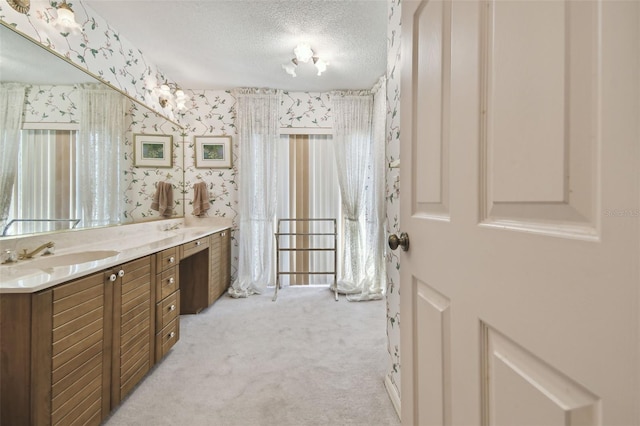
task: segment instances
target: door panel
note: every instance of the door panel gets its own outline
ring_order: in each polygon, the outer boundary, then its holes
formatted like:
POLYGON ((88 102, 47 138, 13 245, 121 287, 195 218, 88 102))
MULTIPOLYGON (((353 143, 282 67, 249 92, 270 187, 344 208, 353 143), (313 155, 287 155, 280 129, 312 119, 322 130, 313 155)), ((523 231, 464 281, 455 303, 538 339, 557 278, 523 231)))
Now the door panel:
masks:
POLYGON ((401 154, 401 225, 411 238, 411 250, 401 253, 402 424, 471 425, 640 425, 639 283, 640 235, 640 175, 639 171, 640 63, 639 3, 619 1, 406 1, 402 2, 401 154))
POLYGON ((486 379, 486 387, 483 391, 483 423, 491 425, 569 426, 576 425, 597 425, 600 417, 600 401, 598 397, 550 366, 546 364, 524 349, 487 325, 482 323, 481 335, 484 339, 482 374, 486 379))
POLYGON ((482 112, 481 119, 481 204, 484 224, 489 225, 586 238, 596 237, 597 155, 600 143, 597 114, 602 104, 597 92, 603 76, 598 65, 601 55, 597 43, 599 32, 596 2, 554 1, 547 2, 493 1, 485 4, 481 12, 480 83, 482 112))
POLYGON ((422 71, 415 74, 416 95, 416 115, 412 150, 417 154, 413 158, 418 162, 414 164, 416 182, 422 183, 414 186, 416 190, 414 212, 444 219, 448 219, 449 181, 449 103, 450 92, 449 88, 450 72, 450 2, 425 2, 420 6, 421 10, 416 16, 415 22, 417 42, 414 51, 416 67, 422 71))
POLYGON ((414 286, 415 313, 417 322, 420 326, 415 330, 419 332, 413 336, 416 342, 416 360, 420 360, 415 366, 414 374, 417 379, 417 393, 424 396, 424 404, 419 412, 418 424, 449 424, 451 416, 450 369, 450 301, 444 296, 424 283, 416 282, 414 286))

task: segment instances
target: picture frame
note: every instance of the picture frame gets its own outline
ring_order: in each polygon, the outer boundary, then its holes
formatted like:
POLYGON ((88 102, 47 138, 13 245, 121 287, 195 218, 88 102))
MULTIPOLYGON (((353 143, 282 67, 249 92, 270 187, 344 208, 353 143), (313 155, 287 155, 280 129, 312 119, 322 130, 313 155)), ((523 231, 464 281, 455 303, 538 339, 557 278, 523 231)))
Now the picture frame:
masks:
POLYGON ((232 144, 230 136, 195 136, 195 168, 216 168, 227 169, 232 168, 232 144))
POLYGON ((134 167, 173 168, 173 150, 172 135, 134 134, 134 167))

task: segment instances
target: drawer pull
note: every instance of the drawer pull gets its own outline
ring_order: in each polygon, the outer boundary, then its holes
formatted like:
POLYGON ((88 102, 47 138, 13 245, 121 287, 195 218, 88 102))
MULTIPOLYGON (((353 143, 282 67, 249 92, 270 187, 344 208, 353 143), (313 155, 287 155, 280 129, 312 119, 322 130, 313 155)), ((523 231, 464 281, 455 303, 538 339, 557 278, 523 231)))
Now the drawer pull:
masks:
POLYGON ((169 263, 174 263, 175 261, 175 259, 172 255, 169 259, 169 263))
POLYGON ((117 275, 115 274, 111 274, 109 278, 109 279, 111 282, 115 282, 117 279, 117 275))
POLYGON ((175 304, 173 304, 169 307, 169 311, 174 311, 176 308, 175 304))
POLYGON ((224 232, 222 232, 221 235, 223 237, 227 234, 224 232))
POLYGON ((195 246, 200 246, 201 245, 201 241, 197 241, 195 244, 197 245, 195 246))
POLYGON ((169 284, 174 284, 175 282, 175 281, 174 277, 170 277, 168 280, 169 284))
POLYGON ((169 333, 168 336, 169 338, 173 338, 175 335, 175 331, 174 333, 173 331, 169 333))
POLYGON ((118 270, 118 277, 123 277, 125 275, 125 271, 124 270, 120 270, 119 272, 118 270))

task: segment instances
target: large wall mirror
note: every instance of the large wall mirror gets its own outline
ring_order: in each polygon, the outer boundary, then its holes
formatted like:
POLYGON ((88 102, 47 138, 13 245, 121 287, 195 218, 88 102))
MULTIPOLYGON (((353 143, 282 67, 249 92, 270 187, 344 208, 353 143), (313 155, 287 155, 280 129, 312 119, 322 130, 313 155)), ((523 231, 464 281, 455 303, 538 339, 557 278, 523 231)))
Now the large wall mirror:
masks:
POLYGON ((29 234, 118 225, 149 220, 184 217, 182 132, 180 126, 119 92, 45 48, 4 25, 0 25, 0 88, 5 102, 0 101, 0 151, 3 157, 0 161, 0 239, 29 234), (153 200, 160 182, 170 183, 173 190, 172 208, 160 212, 152 208, 153 200), (136 162, 135 153, 147 138, 149 147, 162 149, 163 161, 136 162), (20 114, 19 124, 15 124, 16 114, 20 114))

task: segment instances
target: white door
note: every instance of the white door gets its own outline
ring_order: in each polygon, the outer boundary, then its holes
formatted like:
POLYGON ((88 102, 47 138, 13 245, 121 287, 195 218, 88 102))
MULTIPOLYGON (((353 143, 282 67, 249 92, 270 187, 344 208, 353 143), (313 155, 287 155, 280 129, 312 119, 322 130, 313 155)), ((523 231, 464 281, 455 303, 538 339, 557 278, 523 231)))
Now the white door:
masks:
POLYGON ((404 425, 640 425, 639 253, 640 133, 640 1, 415 1, 405 0, 402 5, 401 164, 401 226, 410 236, 410 249, 401 256, 401 318, 402 420, 404 425))

